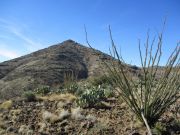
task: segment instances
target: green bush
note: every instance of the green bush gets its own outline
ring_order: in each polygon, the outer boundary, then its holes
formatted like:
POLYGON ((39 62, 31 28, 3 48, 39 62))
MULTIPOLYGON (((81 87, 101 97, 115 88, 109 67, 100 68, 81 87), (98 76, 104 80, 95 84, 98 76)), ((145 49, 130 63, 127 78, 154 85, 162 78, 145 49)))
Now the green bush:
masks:
POLYGON ((73 82, 67 84, 66 82, 66 85, 64 85, 55 91, 57 93, 71 93, 77 95, 81 94, 82 93, 82 89, 81 88, 78 84, 79 83, 73 82))
POLYGON ((154 125, 156 126, 152 129, 153 134, 161 135, 166 134, 167 134, 166 131, 167 133, 166 125, 162 123, 158 122, 154 125))
POLYGON ((95 105, 101 101, 105 100, 106 98, 104 93, 104 89, 95 87, 91 87, 91 89, 85 89, 84 93, 81 94, 77 101, 77 104, 81 107, 92 107, 97 106, 95 105))
POLYGON ((113 85, 112 79, 113 78, 108 75, 101 75, 103 76, 96 77, 91 79, 90 82, 93 86, 97 86, 102 85, 100 86, 109 85, 113 85))
POLYGON ((73 83, 66 84, 64 87, 64 91, 70 93, 75 94, 77 92, 78 88, 79 88, 77 83, 75 82, 71 82, 73 83))
POLYGON ((49 93, 51 92, 49 91, 51 91, 49 86, 41 86, 43 87, 38 87, 40 88, 35 89, 35 91, 37 94, 46 95, 49 93))
POLYGON ((104 94, 106 98, 114 97, 115 96, 114 89, 114 88, 110 86, 106 86, 104 89, 104 94))
POLYGON ((36 101, 36 97, 34 93, 30 91, 28 91, 24 93, 24 97, 27 102, 31 102, 36 101))
POLYGON ((78 88, 74 94, 77 96, 79 96, 83 94, 84 92, 84 87, 82 86, 78 86, 78 88))

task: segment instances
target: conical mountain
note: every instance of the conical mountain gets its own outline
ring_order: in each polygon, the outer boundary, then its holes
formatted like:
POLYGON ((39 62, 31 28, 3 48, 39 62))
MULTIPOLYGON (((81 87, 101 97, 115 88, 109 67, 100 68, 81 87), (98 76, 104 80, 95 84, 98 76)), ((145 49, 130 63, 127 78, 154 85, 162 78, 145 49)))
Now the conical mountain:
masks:
POLYGON ((18 58, 0 63, 0 96, 4 95, 4 98, 19 95, 22 90, 32 90, 37 87, 43 85, 47 85, 51 87, 61 84, 64 80, 64 74, 68 74, 68 73, 76 75, 77 79, 83 79, 88 77, 100 75, 102 73, 102 69, 100 67, 100 62, 103 60, 109 60, 111 57, 108 55, 96 50, 84 46, 72 40, 68 40, 58 44, 49 47, 32 53, 18 58))

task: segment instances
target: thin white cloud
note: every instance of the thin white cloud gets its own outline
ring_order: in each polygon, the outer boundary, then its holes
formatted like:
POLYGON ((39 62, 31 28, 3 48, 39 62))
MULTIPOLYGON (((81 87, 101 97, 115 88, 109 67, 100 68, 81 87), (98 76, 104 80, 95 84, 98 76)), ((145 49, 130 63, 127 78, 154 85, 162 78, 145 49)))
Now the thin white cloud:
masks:
POLYGON ((31 52, 39 49, 43 47, 43 45, 39 42, 35 41, 28 37, 24 35, 25 34, 18 29, 14 27, 10 27, 8 28, 10 32, 17 36, 19 38, 23 40, 23 42, 24 40, 26 44, 25 45, 26 48, 31 52))
POLYGON ((24 42, 25 43, 21 45, 24 45, 25 49, 29 51, 30 52, 36 51, 37 50, 43 48, 43 45, 39 42, 38 41, 31 38, 26 35, 25 33, 27 33, 27 25, 23 24, 20 25, 19 23, 19 25, 15 23, 13 23, 2 18, 0 18, 0 27, 5 29, 7 32, 12 34, 24 42), (26 28, 23 27, 26 26, 26 28))
POLYGON ((0 50, 0 56, 1 56, 11 59, 16 58, 20 56, 21 55, 17 54, 17 52, 12 51, 14 50, 1 49, 0 50))

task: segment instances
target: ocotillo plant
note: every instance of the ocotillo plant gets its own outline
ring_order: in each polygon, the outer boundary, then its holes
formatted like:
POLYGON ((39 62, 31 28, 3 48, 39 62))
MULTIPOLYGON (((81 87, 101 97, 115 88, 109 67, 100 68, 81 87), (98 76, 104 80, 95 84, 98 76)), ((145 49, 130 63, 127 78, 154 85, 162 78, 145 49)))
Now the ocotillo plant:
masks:
MULTIPOLYGON (((139 51, 142 69, 141 76, 136 80, 132 79, 129 71, 124 64, 122 57, 118 52, 113 40, 111 32, 111 28, 109 26, 110 38, 111 38, 112 48, 110 52, 113 57, 112 61, 109 63, 104 62, 105 67, 107 68, 112 80, 117 87, 119 94, 124 100, 130 108, 136 115, 139 120, 145 124, 148 130, 149 135, 152 134, 150 129, 158 120, 170 105, 171 105, 179 98, 180 86, 180 60, 179 56, 180 50, 179 42, 167 61, 166 65, 160 68, 159 64, 162 56, 162 46, 163 32, 159 33, 156 43, 154 38, 151 43, 149 40, 149 33, 145 45, 145 54, 143 58, 140 40, 139 42, 139 51), (157 47, 154 46, 157 42, 157 47), (161 74, 158 73, 161 72, 161 74)), ((87 33, 85 28, 86 35, 86 39, 89 46, 91 47, 87 39, 87 33)))

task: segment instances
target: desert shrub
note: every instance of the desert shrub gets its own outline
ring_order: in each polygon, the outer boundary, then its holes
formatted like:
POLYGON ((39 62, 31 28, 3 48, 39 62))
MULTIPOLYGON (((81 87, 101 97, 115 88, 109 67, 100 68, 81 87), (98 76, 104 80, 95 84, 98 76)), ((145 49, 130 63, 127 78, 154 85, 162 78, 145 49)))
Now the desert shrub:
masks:
POLYGON ((76 120, 81 120, 85 119, 85 117, 82 113, 82 109, 80 108, 72 108, 71 111, 71 118, 75 119, 76 120))
POLYGON ((70 93, 74 94, 78 93, 79 87, 78 82, 77 84, 78 73, 80 72, 76 71, 70 70, 69 71, 65 71, 64 74, 64 81, 61 88, 59 90, 60 93, 70 93))
MULTIPOLYGON (((125 71, 125 67, 122 62, 122 57, 118 53, 115 45, 111 35, 112 47, 114 55, 118 60, 117 67, 112 61, 111 65, 106 64, 107 67, 115 82, 121 91, 119 93, 139 119, 140 121, 144 122, 147 127, 150 135, 150 127, 152 127, 171 104, 172 104, 180 97, 178 96, 180 85, 179 79, 180 80, 179 56, 180 48, 178 44, 175 49, 169 58, 166 64, 163 69, 159 69, 159 64, 161 59, 162 51, 162 33, 158 35, 157 47, 153 53, 154 40, 149 44, 149 36, 148 34, 147 41, 145 46, 145 50, 144 61, 141 49, 140 42, 139 43, 139 50, 142 67, 142 77, 140 77, 138 81, 132 79, 129 72, 125 71), (161 75, 157 75, 159 70, 161 70, 161 75)), ((111 34, 111 30, 110 33, 111 34)))
POLYGON ((161 135, 166 134, 167 134, 166 131, 167 133, 166 125, 162 123, 158 122, 157 122, 152 130, 153 134, 161 135))
POLYGON ((68 87, 69 85, 73 85, 72 84, 77 82, 78 75, 78 71, 68 70, 70 71, 65 71, 64 74, 63 79, 64 77, 63 87, 68 87))
POLYGON ((104 89, 95 87, 91 87, 91 89, 87 89, 84 91, 85 92, 81 94, 77 101, 77 104, 81 107, 94 107, 97 103, 106 99, 104 92, 104 89))
POLYGON ((171 134, 175 133, 176 134, 180 134, 180 121, 177 117, 177 119, 172 120, 167 124, 166 128, 170 133, 171 131, 171 134))
MULTIPOLYGON (((134 80, 131 75, 127 68, 124 64, 124 61, 122 57, 118 52, 113 40, 110 27, 109 28, 110 35, 112 46, 111 55, 113 56, 112 61, 108 63, 104 61, 104 64, 112 78, 113 82, 118 88, 117 92, 119 92, 119 94, 131 109, 136 115, 138 119, 146 125, 149 134, 151 135, 151 129, 158 120, 171 104, 173 104, 179 97, 178 93, 180 92, 180 60, 179 56, 180 50, 180 43, 177 44, 177 46, 171 54, 163 68, 159 68, 159 64, 161 59, 162 53, 162 45, 163 33, 158 34, 158 39, 156 42, 155 37, 150 43, 149 33, 147 36, 147 40, 145 44, 145 55, 142 54, 141 43, 139 40, 139 51, 142 69, 141 77, 137 80, 134 80), (157 47, 155 48, 154 46, 157 42, 157 47)), ((85 30, 86 34, 86 40, 87 38, 87 33, 85 30)), ((91 47, 87 41, 88 45, 91 47)))
POLYGON ((42 117, 44 121, 48 122, 53 124, 54 123, 58 121, 59 119, 58 115, 55 114, 48 111, 43 111, 42 113, 42 117))
POLYGON ((72 82, 72 83, 67 84, 69 85, 64 86, 64 91, 70 93, 75 94, 77 92, 78 88, 79 88, 77 83, 76 82, 72 82))
POLYGON ((83 94, 84 92, 84 87, 83 86, 79 86, 78 84, 78 88, 74 94, 77 96, 79 96, 83 94))
POLYGON ((115 92, 113 87, 111 86, 105 86, 107 87, 103 88, 104 90, 104 94, 106 98, 114 97, 115 96, 115 92))
POLYGON ((180 124, 178 120, 177 118, 177 120, 173 119, 170 119, 172 120, 165 122, 167 123, 163 122, 165 123, 159 122, 157 122, 154 126, 152 130, 153 135, 154 134, 161 135, 166 135, 179 134, 180 132, 180 124))
POLYGON ((35 89, 35 91, 37 94, 46 95, 49 93, 51 92, 49 91, 51 91, 49 86, 41 86, 43 87, 38 87, 40 88, 35 89))
POLYGON ((69 83, 67 86, 67 84, 64 86, 60 88, 55 90, 54 92, 57 93, 70 93, 78 96, 82 94, 83 92, 83 87, 81 86, 76 82, 71 82, 73 83, 69 83))
POLYGON ((113 83, 111 79, 113 79, 108 75, 101 75, 103 76, 96 77, 91 79, 90 82, 93 86, 106 85, 113 85, 113 83))
POLYGON ((24 93, 24 97, 27 102, 31 102, 36 101, 36 97, 34 93, 30 91, 28 91, 24 93))

